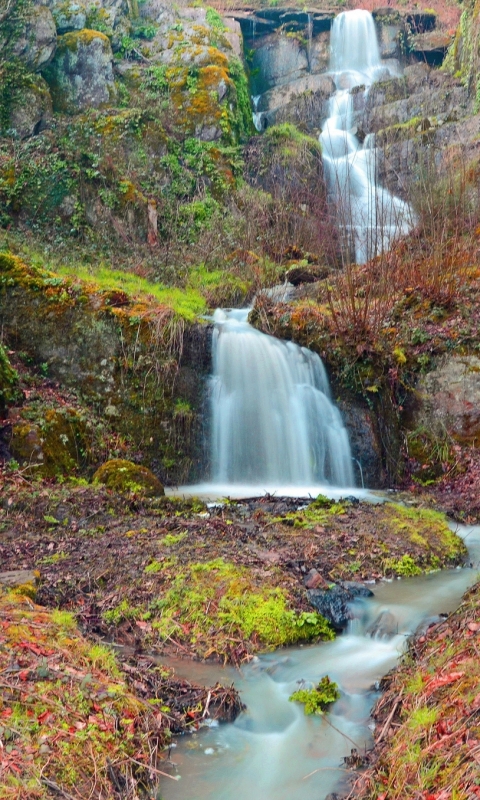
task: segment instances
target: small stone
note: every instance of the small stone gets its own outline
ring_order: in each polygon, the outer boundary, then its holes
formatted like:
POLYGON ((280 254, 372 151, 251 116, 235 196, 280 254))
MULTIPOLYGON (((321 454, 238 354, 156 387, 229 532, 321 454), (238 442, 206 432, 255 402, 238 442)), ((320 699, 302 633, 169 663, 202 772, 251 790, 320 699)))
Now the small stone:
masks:
POLYGON ((39 751, 40 754, 45 755, 51 753, 51 748, 45 743, 40 746, 39 751))
POLYGON ((305 577, 304 584, 307 589, 315 589, 319 587, 327 589, 328 588, 328 584, 318 571, 314 568, 312 568, 305 577))

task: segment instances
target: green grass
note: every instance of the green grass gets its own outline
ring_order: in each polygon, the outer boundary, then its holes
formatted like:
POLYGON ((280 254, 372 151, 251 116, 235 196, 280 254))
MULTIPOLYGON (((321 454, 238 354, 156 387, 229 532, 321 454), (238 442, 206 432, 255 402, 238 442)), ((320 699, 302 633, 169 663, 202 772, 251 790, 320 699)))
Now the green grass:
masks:
POLYGON ((132 273, 114 270, 101 266, 95 269, 89 269, 83 266, 65 266, 56 268, 56 272, 70 278, 77 278, 88 283, 93 284, 101 290, 115 290, 122 291, 134 298, 142 299, 147 298, 152 298, 162 305, 172 309, 176 313, 188 321, 192 321, 198 316, 206 312, 207 308, 205 299, 196 288, 189 288, 185 290, 175 287, 168 287, 160 283, 153 282, 132 273))

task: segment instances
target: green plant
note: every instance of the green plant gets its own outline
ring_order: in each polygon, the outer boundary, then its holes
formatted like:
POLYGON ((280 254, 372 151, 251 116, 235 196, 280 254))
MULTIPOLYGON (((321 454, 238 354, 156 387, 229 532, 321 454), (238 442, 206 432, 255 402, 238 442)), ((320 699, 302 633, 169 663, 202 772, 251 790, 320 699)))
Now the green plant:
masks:
POLYGON ((304 710, 306 715, 315 714, 324 714, 330 705, 340 698, 340 692, 338 686, 335 682, 331 681, 329 677, 325 675, 315 688, 307 689, 300 689, 293 693, 289 698, 290 701, 304 704, 304 710))

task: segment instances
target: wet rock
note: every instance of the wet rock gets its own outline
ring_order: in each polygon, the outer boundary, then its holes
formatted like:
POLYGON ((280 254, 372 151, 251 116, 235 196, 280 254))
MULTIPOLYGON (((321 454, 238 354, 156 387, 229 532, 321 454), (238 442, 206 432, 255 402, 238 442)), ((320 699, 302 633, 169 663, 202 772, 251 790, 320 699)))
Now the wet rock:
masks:
POLYGON ((308 60, 306 52, 296 39, 275 36, 269 37, 263 37, 254 54, 251 69, 254 74, 253 83, 253 94, 261 94, 270 89, 284 85, 296 80, 308 71, 308 60))
POLYGON ((342 630, 346 628, 353 615, 350 605, 358 596, 371 596, 372 593, 361 584, 356 584, 352 583, 348 589, 346 585, 336 585, 329 589, 325 590, 317 588, 308 590, 307 595, 312 606, 330 622, 336 630, 342 630), (364 595, 363 590, 366 590, 369 594, 364 595))
POLYGON ((43 5, 34 7, 31 11, 24 30, 15 43, 14 54, 27 63, 32 69, 37 70, 45 68, 52 58, 55 52, 57 38, 55 22, 50 9, 43 5))
POLYGON ((398 623, 394 615, 387 610, 383 610, 378 616, 371 625, 367 627, 366 632, 367 635, 374 639, 391 639, 398 631, 398 623))
POLYGON ((341 586, 346 589, 355 597, 363 597, 368 598, 374 596, 374 592, 362 583, 351 581, 342 581, 341 586))
POLYGON ((326 116, 328 100, 335 91, 335 86, 331 77, 327 75, 316 75, 308 74, 279 86, 274 87, 260 96, 258 103, 257 110, 263 113, 267 124, 271 125, 283 122, 291 122, 309 130, 318 130, 322 119, 326 116))
POLYGON ((55 111, 74 114, 85 109, 105 105, 114 100, 116 93, 113 72, 113 55, 109 39, 102 33, 85 29, 65 34, 59 37, 55 59, 44 74, 51 90, 55 111))

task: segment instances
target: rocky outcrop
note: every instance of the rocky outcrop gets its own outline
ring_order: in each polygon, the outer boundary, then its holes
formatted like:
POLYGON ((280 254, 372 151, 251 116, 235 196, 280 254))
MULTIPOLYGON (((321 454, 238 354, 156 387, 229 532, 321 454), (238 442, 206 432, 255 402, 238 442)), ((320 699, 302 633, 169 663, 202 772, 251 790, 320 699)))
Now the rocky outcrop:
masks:
POLYGON ((417 399, 419 407, 415 415, 415 426, 428 430, 440 438, 448 436, 461 443, 470 443, 478 446, 480 439, 480 359, 475 356, 447 355, 442 358, 433 371, 422 377, 417 386, 417 399))
POLYGON ((416 64, 406 67, 402 76, 377 83, 367 92, 361 88, 354 93, 355 123, 360 136, 368 132, 376 133, 378 177, 380 181, 396 194, 405 197, 412 197, 412 187, 420 180, 426 180, 427 154, 435 152, 435 170, 440 171, 455 159, 466 164, 480 155, 480 143, 477 135, 480 124, 480 116, 474 114, 474 108, 468 89, 462 81, 452 77, 445 72, 433 69, 426 64, 416 64))
POLYGON ((13 54, 25 61, 28 66, 35 70, 40 70, 46 67, 53 57, 56 47, 57 36, 55 22, 50 9, 45 5, 40 5, 33 8, 28 15, 24 29, 15 42, 13 49, 13 54))
POLYGON ((36 76, 25 80, 20 92, 13 98, 9 110, 8 128, 19 138, 23 139, 38 133, 46 127, 52 115, 52 102, 48 86, 42 76, 36 76))
POLYGON ((51 90, 55 110, 73 114, 88 108, 96 108, 114 101, 116 93, 113 72, 113 54, 109 39, 105 34, 87 29, 65 34, 58 38, 58 45, 54 60, 45 74, 51 90))

